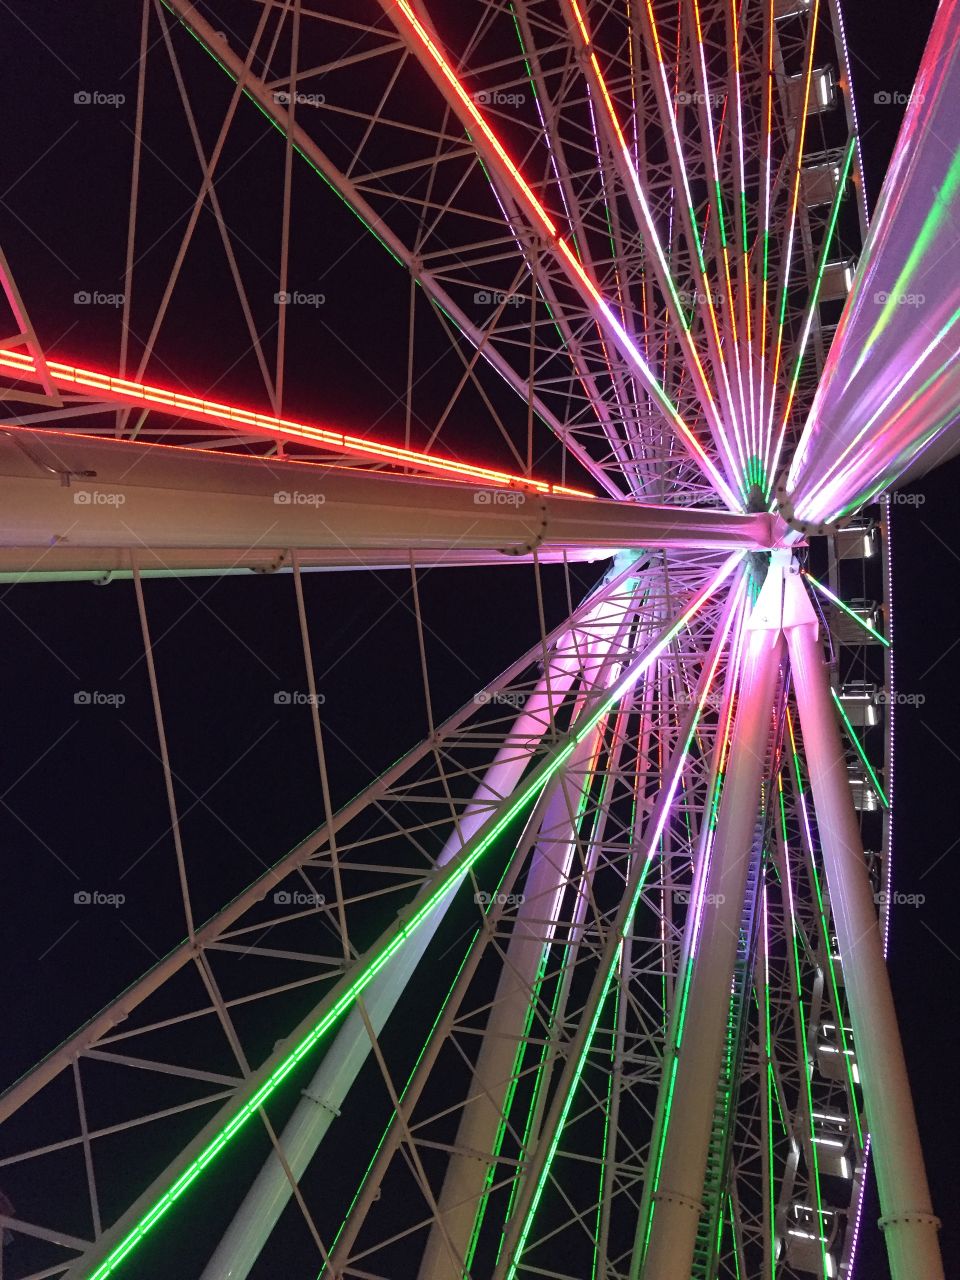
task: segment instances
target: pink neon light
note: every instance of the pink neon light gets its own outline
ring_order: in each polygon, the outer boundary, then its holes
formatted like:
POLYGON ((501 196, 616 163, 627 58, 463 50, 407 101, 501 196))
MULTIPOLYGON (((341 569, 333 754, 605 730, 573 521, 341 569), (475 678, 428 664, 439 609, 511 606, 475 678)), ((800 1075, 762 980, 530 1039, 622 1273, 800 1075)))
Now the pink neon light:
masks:
POLYGON ((443 53, 417 17, 407 0, 397 0, 391 17, 402 18, 409 30, 423 46, 437 70, 452 90, 464 111, 517 185, 529 210, 548 233, 563 256, 569 269, 613 328, 622 347, 632 360, 720 494, 733 510, 741 509, 741 504, 718 469, 705 452, 691 429, 668 398, 623 325, 619 322, 548 213, 527 183, 490 126, 458 79, 443 53))
MULTIPOLYGON (((228 422, 273 437, 299 439, 337 451, 430 470, 452 478, 486 482, 495 486, 516 486, 542 493, 581 497, 593 496, 587 491, 399 447, 383 442, 267 415, 233 405, 172 391, 149 384, 101 373, 50 359, 46 366, 58 387, 87 392, 94 390, 117 400, 143 405, 205 421, 228 422)), ((40 379, 33 358, 23 353, 0 350, 0 371, 35 380, 40 379)))

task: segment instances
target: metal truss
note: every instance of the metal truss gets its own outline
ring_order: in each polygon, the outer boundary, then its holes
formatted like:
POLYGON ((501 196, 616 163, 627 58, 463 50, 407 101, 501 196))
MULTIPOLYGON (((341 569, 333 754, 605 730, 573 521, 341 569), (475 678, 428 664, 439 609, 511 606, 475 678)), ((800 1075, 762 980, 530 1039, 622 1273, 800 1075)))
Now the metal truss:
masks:
MULTIPOLYGON (((829 345, 867 220, 841 12, 820 0, 521 0, 445 8, 415 0, 269 0, 256 6, 143 0, 137 114, 143 120, 148 68, 174 87, 199 175, 168 273, 140 299, 136 251, 145 135, 136 131, 120 355, 95 371, 41 347, 5 258, 0 273, 12 318, 0 344, 1 399, 25 407, 0 425, 4 582, 130 579, 144 645, 183 910, 181 937, 163 959, 0 1096, 0 1233, 16 1241, 15 1280, 132 1275, 187 1201, 247 1151, 205 1280, 245 1277, 294 1219, 309 1234, 323 1278, 698 1280, 825 1280, 851 1271, 872 1143, 893 1280, 943 1275, 872 895, 889 859, 868 867, 800 557, 804 535, 906 473, 929 442, 954 448, 953 286, 936 291, 938 335, 884 393, 896 407, 896 431, 834 409, 852 362, 861 404, 877 392, 862 364, 856 301, 876 281, 903 283, 913 222, 886 188, 834 349, 829 345), (229 902, 201 906, 185 855, 151 634, 148 578, 256 571, 290 574, 320 778, 317 828, 229 902), (290 411, 291 235, 321 233, 323 201, 338 195, 410 279, 402 444, 290 411), (428 731, 417 746, 346 802, 330 790, 303 571, 391 568, 409 573, 428 731), (525 563, 541 624, 538 641, 456 713, 437 718, 418 585, 422 568, 525 563), (161 358, 171 298, 192 267, 201 214, 212 214, 268 411, 183 388, 161 358), (276 302, 268 335, 247 279, 229 196, 217 184, 255 107, 282 172, 276 302), (439 333, 449 353, 442 412, 418 413, 416 363, 439 333), (462 457, 480 406, 502 466, 462 457), (542 574, 567 573, 567 617, 547 626, 542 574), (570 591, 569 566, 599 560, 608 568, 579 604, 570 591), (217 83, 222 110, 199 128, 203 89, 217 83), (343 1142, 358 1118, 377 1125, 380 1141, 343 1142)), ((914 136, 944 125, 956 64, 956 1, 942 5, 922 75, 943 89, 911 113, 892 171, 943 175, 914 136)), ((903 350, 899 324, 868 337, 903 350)), ((944 228, 926 213, 931 247, 944 228)))

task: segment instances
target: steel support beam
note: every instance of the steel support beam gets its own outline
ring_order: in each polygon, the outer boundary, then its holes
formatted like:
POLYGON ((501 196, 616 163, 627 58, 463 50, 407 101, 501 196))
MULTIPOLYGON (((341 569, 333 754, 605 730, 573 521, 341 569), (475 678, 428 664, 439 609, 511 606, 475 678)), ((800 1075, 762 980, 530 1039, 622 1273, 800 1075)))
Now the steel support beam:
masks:
MULTIPOLYGON (((55 546, 44 549, 0 547, 0 584, 83 581, 101 585, 133 578, 134 558, 142 578, 177 578, 201 576, 243 576, 293 572, 291 549, 266 548, 152 549, 75 548, 55 546)), ((297 551, 301 571, 340 572, 344 571, 431 570, 446 568, 509 566, 534 563, 534 553, 508 556, 499 551, 450 548, 439 551, 392 549, 323 548, 297 551)), ((535 558, 538 564, 583 563, 607 560, 613 552, 608 550, 538 547, 535 558)))
POLYGON ((548 801, 530 870, 523 885, 523 901, 518 910, 473 1073, 470 1095, 462 1112, 453 1151, 437 1201, 439 1222, 432 1224, 418 1272, 420 1280, 461 1280, 468 1261, 470 1241, 489 1171, 496 1166, 496 1136, 507 1109, 507 1098, 514 1079, 516 1060, 539 996, 537 978, 543 956, 556 929, 561 901, 570 876, 577 840, 575 816, 591 780, 590 761, 595 751, 598 731, 581 742, 548 801))
POLYGON ((816 621, 798 574, 786 579, 785 609, 797 622, 786 631, 801 728, 842 969, 873 1152, 885 1239, 893 1280, 942 1280, 944 1273, 937 1235, 938 1221, 933 1212, 875 905, 847 776, 844 755, 816 621))
MULTIPOLYGON (((575 653, 555 654, 487 771, 471 803, 447 839, 437 861, 438 868, 446 865, 488 818, 492 806, 515 789, 552 720, 551 709, 567 695, 582 660, 575 653)), ((373 1047, 363 1015, 354 1008, 349 1015, 282 1132, 279 1142, 290 1170, 298 1181, 310 1163, 373 1047)), ((248 1275, 292 1195, 292 1185, 276 1153, 272 1151, 202 1274, 202 1280, 241 1280, 248 1275)), ((366 1016, 375 1034, 379 1034, 412 978, 463 879, 458 879, 425 925, 376 978, 364 1000, 366 1016)), ((584 621, 584 625, 607 625, 620 606, 602 598, 584 621)))
POLYGON ((279 555, 284 549, 332 550, 344 559, 354 550, 495 551, 507 556, 526 555, 541 548, 605 551, 644 546, 746 550, 771 546, 772 518, 764 514, 744 515, 707 508, 673 508, 528 493, 519 490, 396 476, 311 464, 197 453, 188 449, 10 428, 0 435, 0 547, 36 548, 192 549, 258 548, 279 555))
POLYGON ((575 1094, 583 1062, 591 1046, 599 1014, 608 991, 648 873, 662 837, 691 742, 711 686, 722 649, 726 645, 740 597, 740 587, 731 590, 708 659, 701 674, 691 706, 683 720, 663 775, 663 783, 646 819, 617 912, 606 935, 592 983, 580 1010, 577 1027, 564 1048, 564 1066, 523 1171, 523 1178, 510 1219, 505 1227, 504 1242, 493 1280, 513 1280, 522 1266, 522 1258, 554 1155, 575 1094))
POLYGON ((739 683, 739 692, 716 828, 710 851, 711 832, 705 827, 709 863, 697 880, 698 896, 688 912, 684 952, 689 956, 672 1022, 658 1104, 645 1202, 630 1270, 632 1280, 689 1280, 703 1188, 750 859, 760 807, 761 787, 770 747, 775 686, 782 653, 778 623, 769 626, 763 592, 748 620, 739 683))
POLYGON ((960 0, 945 0, 938 10, 857 274, 805 428, 787 476, 777 488, 781 510, 803 532, 841 518, 902 477, 915 478, 957 449, 960 406, 960 243, 956 231, 960 205, 960 0))
POLYGON ((548 407, 489 340, 489 335, 466 314, 441 281, 384 221, 362 193, 356 183, 338 168, 303 128, 294 121, 288 108, 280 105, 275 91, 255 75, 218 35, 216 31, 189 0, 167 0, 168 6, 284 135, 288 136, 296 149, 344 199, 394 257, 406 267, 428 295, 436 302, 468 340, 524 402, 531 404, 536 415, 549 426, 570 452, 608 494, 617 498, 623 494, 618 479, 591 457, 568 428, 548 407))

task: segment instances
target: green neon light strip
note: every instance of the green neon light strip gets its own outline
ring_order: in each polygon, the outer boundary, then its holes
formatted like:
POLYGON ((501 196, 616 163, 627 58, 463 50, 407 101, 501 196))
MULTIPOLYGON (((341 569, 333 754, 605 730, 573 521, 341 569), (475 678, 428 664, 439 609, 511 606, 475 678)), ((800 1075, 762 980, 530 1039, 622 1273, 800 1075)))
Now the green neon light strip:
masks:
POLYGON ((875 787, 884 807, 889 809, 890 805, 886 794, 859 740, 843 707, 842 703, 835 690, 831 686, 831 693, 844 723, 847 733, 868 773, 875 787))
POLYGON ((815 578, 808 572, 804 570, 804 575, 811 584, 828 599, 839 607, 880 643, 889 648, 891 648, 891 641, 874 628, 822 583, 815 578))
MULTIPOLYGON (((784 412, 770 464, 770 478, 765 490, 765 497, 769 503, 787 424, 792 407, 798 381, 818 302, 819 295, 830 249, 853 158, 856 150, 857 134, 852 134, 849 138, 832 204, 827 230, 820 254, 813 288, 807 304, 806 316, 788 390, 784 412)), ((780 324, 782 329, 784 322, 788 291, 784 288, 781 307, 780 324)))
POLYGON ((397 951, 521 811, 532 801, 580 743, 677 635, 735 567, 741 555, 730 556, 714 579, 697 594, 685 612, 638 661, 625 672, 603 703, 585 715, 585 723, 569 731, 567 744, 538 766, 504 812, 465 857, 452 860, 437 885, 408 920, 399 922, 396 933, 377 955, 364 962, 360 973, 314 1026, 230 1120, 95 1270, 89 1274, 88 1280, 102 1280, 114 1273, 122 1261, 274 1092, 345 1010, 350 1007, 397 951))
POLYGON ((453 874, 447 875, 410 918, 400 925, 394 937, 343 992, 334 1004, 186 1169, 96 1270, 90 1273, 89 1280, 101 1280, 114 1273, 121 1262, 163 1215, 181 1196, 242 1127, 261 1107, 346 1009, 350 1007, 408 938, 431 913, 457 880, 464 875, 570 755, 576 744, 575 740, 563 748, 545 769, 541 768, 466 859, 457 864, 453 874))
MULTIPOLYGON (((473 934, 464 953, 453 980, 433 1023, 430 1032, 424 1042, 399 1096, 400 1103, 404 1100, 414 1079, 419 1066, 433 1039, 444 1013, 452 998, 455 989, 481 931, 477 929, 473 934)), ((352 1212, 372 1172, 381 1149, 396 1121, 396 1112, 392 1112, 343 1221, 337 1231, 333 1243, 334 1247, 340 1238, 352 1212)), ((509 869, 509 861, 497 883, 497 892, 499 892, 509 869)), ((488 916, 495 906, 492 899, 483 915, 488 916)), ((326 1263, 319 1274, 321 1278, 326 1270, 326 1263)))
MULTIPOLYGON (((829 933, 820 881, 811 849, 809 863, 817 896, 831 988, 837 1017, 838 1030, 848 1084, 851 1109, 855 1119, 860 1146, 864 1145, 864 1138, 853 1077, 851 1045, 844 1029, 844 1019, 834 961, 829 944, 829 933)), ((794 770, 800 806, 804 814, 803 831, 811 831, 806 811, 806 800, 792 716, 788 707, 787 722, 792 748, 794 770)), ((781 770, 778 776, 782 819, 785 845, 787 844, 786 821, 781 770)))
MULTIPOLYGON (((652 1188, 654 1194, 659 1186, 668 1131, 670 1122, 688 1001, 692 977, 694 956, 688 958, 683 978, 677 1018, 677 1031, 661 1127, 658 1139, 657 1153, 652 1188)), ((715 750, 718 762, 708 827, 708 840, 705 861, 709 860, 717 821, 719 804, 725 775, 726 750, 729 744, 735 700, 732 696, 728 701, 724 725, 715 750)), ((656 1203, 651 1195, 641 1256, 646 1258, 652 1232, 656 1203)), ((739 670, 744 636, 742 616, 731 661, 731 669, 739 670)), ((728 625, 732 625, 737 610, 733 609, 728 625)))
MULTIPOLYGON (((813 1115, 812 1078, 812 1065, 805 1040, 803 1047, 804 1058, 803 1063, 804 1091, 807 1108, 807 1122, 810 1144, 811 1169, 816 1196, 817 1215, 822 1273, 824 1280, 829 1280, 829 1272, 825 1245, 826 1233, 821 1190, 819 1164, 813 1115)), ((799 1020, 801 1027, 806 1027, 801 981, 798 932, 788 854, 785 845, 784 856, 785 887, 791 926, 792 942, 791 951, 799 1020)))
MULTIPOLYGON (((563 1109, 534 1194, 507 1273, 507 1280, 514 1279, 562 1134, 603 1007, 607 998, 611 981, 622 955, 622 939, 616 957, 607 974, 595 1017, 585 1042, 582 1054, 564 1104, 563 1109)), ((695 735, 725 643, 738 612, 735 604, 721 633, 709 674, 673 775, 676 781, 681 777, 686 758, 695 735)), ((629 931, 662 835, 662 829, 646 860, 627 918, 626 931, 629 931)), ((689 989, 689 975, 685 983, 684 1002, 689 989)), ((674 1055, 673 1073, 675 1077, 678 1054, 674 1055)), ((738 596, 743 587, 743 581, 737 589, 738 596)), ((692 960, 688 965, 688 976, 692 966, 692 960)), ((671 1079, 671 1094, 674 1085, 671 1079)), ((661 1145, 660 1160, 663 1153, 661 1145)))
MULTIPOLYGON (((509 1118, 522 1070, 523 1059, 529 1047, 529 1039, 547 970, 553 939, 542 947, 536 978, 525 1016, 524 1027, 517 1045, 509 1084, 493 1147, 493 1159, 486 1175, 483 1193, 477 1210, 465 1260, 465 1270, 470 1273, 489 1201, 489 1192, 496 1178, 497 1163, 508 1128, 509 1118)), ((588 803, 592 785, 596 778, 596 767, 601 753, 603 728, 598 733, 597 743, 591 755, 588 774, 582 782, 574 824, 579 839, 584 812, 588 803)), ((602 778, 600 806, 609 777, 609 773, 602 778)), ((531 1111, 536 1100, 535 1090, 531 1111)))
POLYGON ((532 1223, 533 1219, 552 1167, 552 1162, 559 1144, 593 1041, 596 1031, 606 1003, 617 966, 611 964, 597 1008, 578 1060, 570 1088, 567 1093, 553 1137, 529 1210, 507 1273, 507 1280, 514 1280, 532 1223))

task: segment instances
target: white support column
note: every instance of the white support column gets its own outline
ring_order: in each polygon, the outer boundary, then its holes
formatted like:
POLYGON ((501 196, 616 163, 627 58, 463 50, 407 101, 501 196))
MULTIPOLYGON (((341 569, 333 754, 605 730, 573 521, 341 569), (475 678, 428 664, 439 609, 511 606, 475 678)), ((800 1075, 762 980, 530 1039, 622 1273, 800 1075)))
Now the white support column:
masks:
MULTIPOLYGON (((566 696, 588 656, 562 646, 566 652, 554 656, 492 762, 457 827, 450 833, 438 858, 438 866, 445 866, 489 817, 492 808, 514 789, 552 721, 552 711, 566 696)), ((293 1176, 298 1182, 319 1147, 373 1046, 362 1014, 354 1008, 349 1015, 282 1132, 280 1145, 293 1176)), ((241 1280, 249 1274, 292 1194, 291 1182, 275 1151, 271 1152, 202 1274, 202 1280, 241 1280)), ((430 918, 376 979, 364 1001, 366 1016, 375 1034, 380 1033, 408 985, 462 882, 457 878, 430 918)), ((583 621, 583 628, 612 628, 623 611, 623 603, 601 598, 583 621)), ((441 1239, 439 1259, 449 1267, 449 1251, 441 1239)))
POLYGON ((686 953, 691 956, 672 1023, 658 1106, 645 1204, 649 1205, 650 1229, 647 1235, 647 1214, 642 1213, 630 1272, 631 1280, 689 1280, 702 1199, 704 1180, 750 859, 759 810, 761 784, 769 752, 774 694, 782 647, 779 634, 779 608, 770 609, 766 586, 748 621, 739 685, 739 696, 712 851, 701 890, 688 915, 686 953))
POLYGON ((161 556, 165 550, 260 548, 336 551, 421 550, 495 550, 508 557, 528 555, 534 548, 606 551, 642 546, 751 550, 771 546, 774 519, 766 514, 741 514, 710 508, 683 508, 538 494, 514 488, 396 476, 337 467, 222 455, 172 447, 11 428, 0 433, 0 548, 149 549, 161 556))
POLYGON ((455 1145, 437 1203, 444 1230, 436 1222, 431 1228, 419 1270, 420 1280, 460 1280, 463 1270, 451 1257, 450 1243, 458 1260, 466 1258, 488 1171, 493 1166, 497 1132, 505 1109, 505 1100, 513 1080, 518 1047, 522 1044, 531 1003, 538 999, 537 980, 541 959, 554 931, 564 890, 569 880, 576 844, 576 833, 571 817, 590 782, 589 762, 595 748, 597 730, 582 741, 548 801, 529 874, 523 884, 523 898, 491 1008, 473 1076, 472 1092, 460 1118, 455 1145))
POLYGON ((944 1272, 918 1132, 874 900, 846 772, 845 759, 815 617, 798 574, 787 577, 784 612, 795 620, 792 626, 785 626, 804 746, 861 1080, 868 1126, 873 1140, 873 1155, 892 1280, 942 1280, 944 1272))

